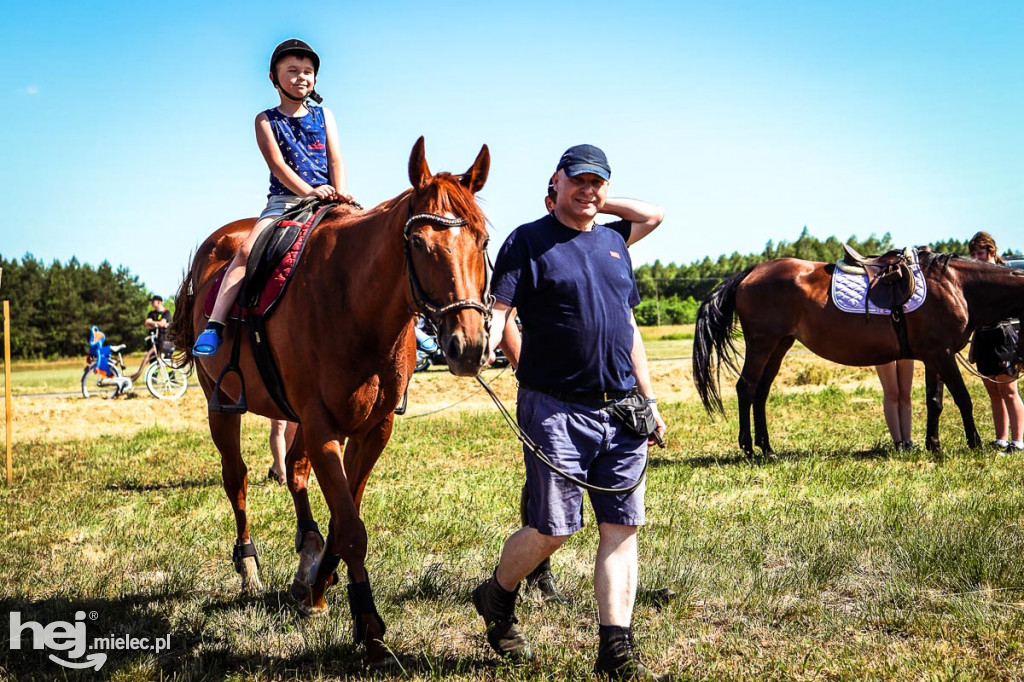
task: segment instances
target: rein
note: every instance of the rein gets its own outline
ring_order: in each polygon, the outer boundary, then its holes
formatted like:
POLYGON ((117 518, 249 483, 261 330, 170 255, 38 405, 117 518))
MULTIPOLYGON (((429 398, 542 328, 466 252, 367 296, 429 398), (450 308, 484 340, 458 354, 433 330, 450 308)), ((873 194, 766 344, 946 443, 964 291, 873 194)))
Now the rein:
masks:
POLYGON ((434 328, 436 332, 441 317, 451 312, 466 309, 477 310, 483 316, 485 327, 489 334, 494 298, 490 292, 492 265, 489 255, 484 248, 485 278, 483 300, 463 299, 443 305, 437 305, 430 301, 420 282, 415 270, 410 242, 410 235, 413 226, 418 223, 427 223, 441 229, 459 228, 467 225, 467 219, 443 216, 433 213, 418 213, 409 217, 403 229, 405 255, 411 295, 413 304, 434 328))
POLYGON ((649 455, 645 457, 643 469, 634 483, 628 486, 620 488, 609 488, 598 486, 577 478, 556 465, 545 455, 543 451, 519 426, 515 419, 493 390, 478 374, 476 379, 492 399, 504 419, 518 439, 531 451, 534 456, 555 474, 583 489, 599 494, 613 495, 633 493, 644 481, 649 461, 649 455))

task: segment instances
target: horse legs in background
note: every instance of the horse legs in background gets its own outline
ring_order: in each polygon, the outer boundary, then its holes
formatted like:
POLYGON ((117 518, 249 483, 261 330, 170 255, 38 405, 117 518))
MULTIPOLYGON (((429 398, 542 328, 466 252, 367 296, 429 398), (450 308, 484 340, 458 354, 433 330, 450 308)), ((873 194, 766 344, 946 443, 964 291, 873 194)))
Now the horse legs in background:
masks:
POLYGON ((939 416, 942 410, 942 395, 943 383, 947 386, 961 415, 967 445, 971 448, 981 447, 981 439, 976 427, 973 416, 973 404, 953 355, 941 357, 934 365, 926 365, 926 384, 928 415, 927 420, 926 445, 929 451, 936 452, 940 450, 938 431, 939 416))
POLYGON ((255 547, 249 534, 246 511, 247 477, 247 469, 241 457, 240 444, 240 415, 210 412, 209 417, 209 425, 212 438, 221 455, 223 485, 234 512, 237 536, 232 557, 235 569, 241 575, 243 593, 254 594, 261 592, 263 588, 258 572, 259 565, 255 547))
POLYGON ((308 495, 308 482, 311 463, 305 452, 302 429, 301 424, 297 429, 292 443, 286 455, 286 477, 295 508, 297 523, 295 549, 299 557, 299 564, 289 594, 298 602, 303 602, 309 595, 309 572, 315 564, 323 549, 325 542, 318 525, 313 518, 308 495))
POLYGON ((778 373, 783 359, 794 343, 794 337, 788 337, 781 340, 775 348, 764 367, 754 395, 753 409, 754 429, 754 442, 766 455, 773 454, 769 439, 766 418, 766 404, 771 387, 778 373))
POLYGON ((938 435, 939 418, 943 409, 943 393, 944 387, 941 376, 930 364, 926 364, 925 372, 926 384, 926 405, 927 409, 926 424, 926 447, 928 451, 935 453, 940 452, 940 445, 938 435))
MULTIPOLYGON (((763 392, 766 397, 774 375, 769 379, 766 386, 761 385, 766 366, 773 357, 774 349, 778 346, 778 342, 768 343, 760 339, 747 338, 744 363, 736 386, 739 414, 739 446, 747 456, 753 455, 753 441, 751 435, 751 410, 758 395, 763 392)), ((766 425, 762 424, 764 429, 763 436, 759 433, 759 444, 768 442, 766 425)), ((760 410, 763 421, 764 405, 760 410)))

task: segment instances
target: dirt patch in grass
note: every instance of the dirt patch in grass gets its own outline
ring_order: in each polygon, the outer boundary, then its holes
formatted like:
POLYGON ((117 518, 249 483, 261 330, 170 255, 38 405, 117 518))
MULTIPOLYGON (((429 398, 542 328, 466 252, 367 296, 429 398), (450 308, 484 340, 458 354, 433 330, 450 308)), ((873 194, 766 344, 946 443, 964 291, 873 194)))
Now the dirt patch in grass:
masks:
MULTIPOLYGON (((157 427, 175 430, 196 428, 206 423, 206 401, 201 389, 191 388, 181 400, 160 401, 150 397, 143 387, 139 387, 134 397, 111 400, 97 398, 13 397, 13 439, 17 442, 92 438, 97 435, 127 436, 148 428, 157 427)), ((495 410, 489 397, 476 380, 453 376, 443 367, 432 367, 428 371, 414 374, 410 386, 407 418, 458 410, 495 410)), ((782 392, 814 392, 830 386, 849 391, 860 387, 879 389, 874 368, 851 368, 829 363, 805 351, 795 350, 785 360, 772 390, 782 392)), ((694 386, 690 358, 675 358, 650 362, 651 377, 658 399, 665 403, 698 401, 694 386)), ((511 410, 514 406, 517 387, 516 377, 510 368, 485 370, 482 376, 511 410)), ((723 372, 720 389, 724 398, 734 395, 735 376, 723 372)), ((923 384, 923 368, 918 362, 915 383, 923 384)), ((244 423, 256 424, 262 417, 246 414, 244 423)), ((5 424, 0 410, 0 425, 5 424)))

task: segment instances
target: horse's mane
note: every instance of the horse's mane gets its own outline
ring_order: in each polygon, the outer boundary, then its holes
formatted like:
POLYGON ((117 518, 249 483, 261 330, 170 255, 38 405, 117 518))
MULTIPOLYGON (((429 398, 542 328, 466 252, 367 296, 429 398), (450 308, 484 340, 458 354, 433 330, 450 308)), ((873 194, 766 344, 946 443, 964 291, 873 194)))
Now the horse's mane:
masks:
POLYGON ((951 260, 962 258, 958 254, 950 253, 940 253, 918 250, 918 257, 919 263, 922 269, 929 270, 932 268, 944 269, 948 267, 951 260))

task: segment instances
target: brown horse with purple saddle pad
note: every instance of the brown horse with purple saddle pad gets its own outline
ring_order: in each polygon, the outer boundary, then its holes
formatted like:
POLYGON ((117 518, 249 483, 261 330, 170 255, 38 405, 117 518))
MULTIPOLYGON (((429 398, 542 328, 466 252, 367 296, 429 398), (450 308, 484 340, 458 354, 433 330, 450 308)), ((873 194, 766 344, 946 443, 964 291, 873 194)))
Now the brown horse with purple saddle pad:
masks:
MULTIPOLYGON (((839 310, 830 287, 836 265, 786 258, 761 263, 735 275, 718 286, 702 304, 698 312, 693 353, 693 373, 699 394, 707 411, 723 411, 717 380, 723 364, 740 374, 736 385, 740 421, 739 446, 750 455, 755 444, 765 453, 771 452, 765 413, 768 394, 785 355, 797 339, 818 356, 849 366, 871 366, 909 357, 922 361, 926 367, 927 417, 926 445, 930 451, 939 451, 938 421, 942 408, 943 383, 948 386, 961 415, 968 445, 976 448, 981 442, 973 418, 972 403, 954 358, 975 329, 1024 312, 1024 272, 945 254, 918 252, 919 264, 927 292, 918 308, 901 316, 856 314, 839 310), (737 318, 743 334, 746 353, 741 371, 737 366, 738 352, 733 340, 737 318), (754 415, 754 439, 750 427, 751 407, 754 415)), ((1019 364, 1024 356, 1024 344, 1017 345, 1015 362, 1019 364)))
MULTIPOLYGON (((300 563, 291 589, 306 616, 326 611, 325 590, 337 580, 336 567, 344 560, 349 574, 348 597, 354 621, 356 643, 365 642, 370 665, 386 664, 394 660, 382 642, 385 628, 374 603, 365 566, 367 534, 358 512, 368 477, 390 437, 396 408, 406 389, 415 361, 414 312, 433 321, 453 374, 475 377, 486 361, 491 304, 485 218, 473 195, 484 186, 490 166, 486 145, 464 175, 430 174, 421 137, 412 150, 408 168, 412 189, 367 211, 344 205, 333 208, 307 236, 306 246, 286 291, 266 321, 266 331, 288 400, 301 422, 287 461, 287 475, 298 518, 296 545, 300 563), (306 489, 310 466, 315 471, 330 510, 329 534, 325 543, 312 516, 306 489)), ((194 358, 190 352, 196 331, 204 326, 203 302, 220 269, 230 259, 255 220, 248 219, 221 227, 200 246, 177 296, 177 312, 170 334, 188 363, 194 363, 208 400, 229 357, 226 349, 212 357, 194 358)), ((210 431, 221 456, 224 486, 235 515, 237 536, 233 558, 245 591, 261 591, 255 546, 249 534, 246 506, 246 468, 240 452, 240 414, 209 411, 210 431)), ((250 412, 273 418, 285 417, 260 380, 249 344, 242 343, 239 360, 250 412)), ((239 400, 239 380, 228 373, 221 387, 225 403, 239 400)), ((238 325, 225 329, 225 347, 232 344, 238 325)))

